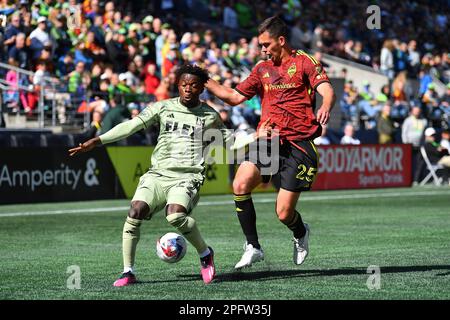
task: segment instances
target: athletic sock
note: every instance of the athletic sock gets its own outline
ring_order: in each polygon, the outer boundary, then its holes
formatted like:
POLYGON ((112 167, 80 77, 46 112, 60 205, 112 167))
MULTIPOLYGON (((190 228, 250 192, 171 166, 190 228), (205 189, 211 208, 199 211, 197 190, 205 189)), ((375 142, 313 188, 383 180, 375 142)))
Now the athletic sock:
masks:
POLYGON ((124 225, 123 232, 123 243, 122 241, 123 256, 124 270, 133 270, 134 265, 135 261, 136 247, 139 241, 140 237, 140 227, 142 220, 135 219, 128 217, 127 218, 124 225))
POLYGON ((183 212, 178 212, 167 215, 166 220, 173 226, 196 248, 198 254, 202 254, 209 248, 202 237, 194 219, 183 212))
POLYGON ((303 237, 306 233, 306 229, 302 220, 301 216, 299 212, 295 211, 292 219, 286 223, 282 222, 292 231, 295 238, 299 239, 303 237))
POLYGON ((236 208, 236 212, 242 229, 245 236, 248 244, 251 244, 255 248, 260 249, 261 247, 258 241, 258 238, 256 226, 256 214, 250 192, 249 194, 238 195, 234 194, 234 199, 236 208))
POLYGON ((208 247, 204 252, 199 254, 200 258, 203 258, 209 255, 211 252, 208 247))

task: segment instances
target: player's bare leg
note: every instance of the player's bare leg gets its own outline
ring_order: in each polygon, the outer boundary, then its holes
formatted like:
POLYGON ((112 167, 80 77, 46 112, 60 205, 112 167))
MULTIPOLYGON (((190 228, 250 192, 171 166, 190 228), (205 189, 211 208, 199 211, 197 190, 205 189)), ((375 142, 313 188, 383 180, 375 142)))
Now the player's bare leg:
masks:
POLYGON ((264 260, 264 254, 258 241, 258 238, 256 224, 256 214, 251 196, 252 190, 258 186, 262 181, 260 172, 256 165, 250 162, 244 161, 239 167, 233 182, 233 188, 236 211, 241 227, 246 238, 246 242, 244 245, 244 253, 240 261, 235 265, 235 269, 239 269, 251 266, 253 263, 264 260))
POLYGON ((300 192, 292 192, 281 188, 277 197, 276 208, 276 212, 280 221, 288 227, 293 232, 294 238, 294 252, 293 259, 295 264, 299 265, 303 263, 308 254, 309 248, 308 244, 309 236, 309 225, 303 222, 300 213, 295 210, 297 202, 300 196, 300 192))
POLYGON ((211 247, 208 247, 201 235, 194 219, 187 214, 187 210, 184 206, 177 204, 170 204, 166 206, 166 220, 179 231, 196 249, 200 257, 202 280, 207 284, 213 280, 215 276, 214 253, 211 247))
POLYGON ((122 244, 124 268, 122 276, 117 280, 115 281, 113 285, 118 287, 125 286, 136 283, 136 279, 133 268, 134 268, 136 248, 140 238, 140 227, 143 219, 147 218, 150 213, 150 209, 146 202, 140 201, 133 201, 123 228, 123 240, 122 244))

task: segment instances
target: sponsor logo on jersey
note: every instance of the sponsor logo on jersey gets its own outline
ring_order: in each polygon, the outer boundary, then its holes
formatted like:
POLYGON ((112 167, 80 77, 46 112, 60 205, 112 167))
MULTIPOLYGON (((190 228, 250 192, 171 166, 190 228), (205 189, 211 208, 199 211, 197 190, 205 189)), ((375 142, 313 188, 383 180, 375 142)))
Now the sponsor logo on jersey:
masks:
POLYGON ((297 84, 292 82, 293 83, 289 83, 271 84, 265 85, 265 90, 267 91, 276 90, 280 90, 296 88, 297 86, 297 84))

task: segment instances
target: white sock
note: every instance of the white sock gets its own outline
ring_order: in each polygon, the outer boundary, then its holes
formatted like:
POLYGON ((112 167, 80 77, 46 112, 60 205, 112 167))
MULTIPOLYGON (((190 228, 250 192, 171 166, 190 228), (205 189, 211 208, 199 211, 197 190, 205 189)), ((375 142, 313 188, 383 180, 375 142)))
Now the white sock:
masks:
POLYGON ((123 273, 125 273, 130 272, 134 274, 134 270, 133 267, 124 267, 124 269, 123 273))
POLYGON ((211 253, 210 252, 209 248, 208 247, 206 250, 199 255, 201 257, 199 258, 203 258, 211 253))

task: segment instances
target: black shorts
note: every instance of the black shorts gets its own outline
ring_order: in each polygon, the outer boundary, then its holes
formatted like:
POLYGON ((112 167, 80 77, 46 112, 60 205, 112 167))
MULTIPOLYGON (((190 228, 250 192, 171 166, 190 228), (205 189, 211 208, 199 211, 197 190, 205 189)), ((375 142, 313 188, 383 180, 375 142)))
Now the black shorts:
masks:
POLYGON ((275 187, 294 192, 309 191, 316 177, 318 168, 318 154, 314 142, 309 140, 305 141, 293 141, 281 140, 279 147, 279 155, 273 154, 269 144, 262 140, 257 140, 258 148, 262 147, 267 148, 272 161, 270 164, 261 162, 258 157, 248 157, 247 153, 246 160, 255 164, 261 172, 263 168, 273 167, 273 161, 279 162, 276 166, 278 170, 269 174, 262 174, 263 183, 268 183, 272 178, 276 183, 275 187))

